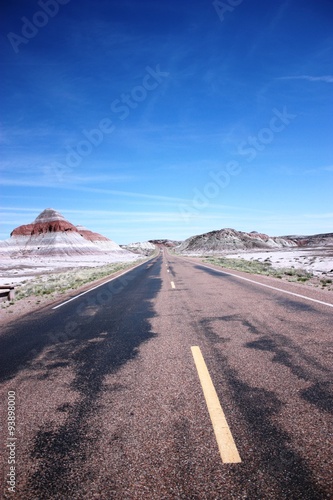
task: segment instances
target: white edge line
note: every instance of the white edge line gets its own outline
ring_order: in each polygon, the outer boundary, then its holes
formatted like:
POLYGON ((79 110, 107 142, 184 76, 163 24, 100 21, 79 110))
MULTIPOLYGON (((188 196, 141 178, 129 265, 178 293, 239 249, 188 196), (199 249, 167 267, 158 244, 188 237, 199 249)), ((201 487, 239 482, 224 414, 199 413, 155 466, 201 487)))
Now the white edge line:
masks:
POLYGON ((281 292, 311 301, 324 305, 331 307, 333 307, 333 304, 328 303, 315 299, 299 294, 292 292, 288 291, 275 287, 252 280, 235 274, 220 270, 207 266, 203 264, 197 264, 203 267, 204 267, 222 274, 226 274, 252 283, 281 292))
POLYGON ((149 261, 146 261, 136 266, 131 268, 116 276, 102 283, 83 292, 54 307, 52 307, 52 310, 54 310, 84 295, 114 280, 135 269, 139 267, 149 261))

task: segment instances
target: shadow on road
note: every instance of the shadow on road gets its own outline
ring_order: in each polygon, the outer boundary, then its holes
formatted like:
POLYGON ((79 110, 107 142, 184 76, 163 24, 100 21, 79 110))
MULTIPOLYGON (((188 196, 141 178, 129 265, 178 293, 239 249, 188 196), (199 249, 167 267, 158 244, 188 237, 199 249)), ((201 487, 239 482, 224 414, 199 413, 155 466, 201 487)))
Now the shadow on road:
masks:
MULTIPOLYGON (((49 337, 40 334, 37 354, 43 350, 43 358, 34 364, 29 358, 22 355, 20 360, 31 378, 40 378, 57 377, 57 370, 69 365, 74 373, 74 377, 71 387, 78 395, 77 403, 71 404, 65 401, 57 410, 68 415, 65 421, 60 427, 51 422, 44 423, 35 436, 31 451, 31 459, 36 465, 35 471, 28 480, 23 491, 24 498, 71 498, 71 492, 80 490, 80 484, 73 471, 78 469, 87 460, 87 447, 98 438, 98 431, 94 432, 89 427, 89 418, 98 411, 100 396, 104 391, 119 390, 119 387, 110 387, 105 385, 105 376, 115 373, 125 364, 136 357, 142 344, 154 338, 156 334, 151 330, 150 319, 155 316, 153 301, 161 287, 160 269, 161 263, 158 259, 154 266, 136 270, 124 286, 120 286, 118 282, 113 282, 115 291, 110 301, 106 301, 99 307, 93 306, 94 292, 79 305, 75 303, 75 311, 80 310, 80 317, 77 321, 76 336, 64 337, 62 342, 46 344, 49 337)), ((97 289, 94 294, 104 294, 103 289, 97 289)), ((22 330, 15 335, 25 336, 22 330)), ((35 324, 36 332, 42 327, 35 324)), ((31 339, 31 344, 27 341, 27 346, 35 345, 31 339)), ((59 329, 65 324, 61 321, 59 329)))

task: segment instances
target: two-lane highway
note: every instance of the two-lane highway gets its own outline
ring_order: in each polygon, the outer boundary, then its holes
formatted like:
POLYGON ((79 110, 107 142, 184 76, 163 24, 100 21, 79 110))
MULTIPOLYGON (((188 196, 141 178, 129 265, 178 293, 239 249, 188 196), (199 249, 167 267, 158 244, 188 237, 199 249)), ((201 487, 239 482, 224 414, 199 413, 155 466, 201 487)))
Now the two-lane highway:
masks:
MULTIPOLYGON (((159 256, 116 279, 52 308, 30 315, 6 328, 0 337, 2 401, 6 399, 8 391, 16 391, 16 498, 29 499, 206 499, 327 499, 333 496, 332 467, 333 394, 332 387, 332 308, 321 296, 318 303, 299 296, 307 294, 306 287, 278 290, 277 280, 266 281, 263 286, 255 276, 243 275, 247 280, 168 254, 166 248, 159 256)), ((2 466, 4 480, 8 471, 5 447, 2 466)), ((1 409, 1 424, 6 421, 4 403, 1 409)), ((1 490, 10 498, 5 481, 1 490)))

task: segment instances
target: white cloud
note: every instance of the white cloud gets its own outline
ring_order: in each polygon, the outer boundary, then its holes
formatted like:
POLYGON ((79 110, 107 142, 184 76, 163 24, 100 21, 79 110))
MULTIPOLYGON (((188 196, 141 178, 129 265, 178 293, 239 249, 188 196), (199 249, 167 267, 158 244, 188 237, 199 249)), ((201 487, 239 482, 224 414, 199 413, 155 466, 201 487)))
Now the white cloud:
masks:
POLYGON ((333 83, 333 75, 314 76, 308 75, 301 75, 297 76, 292 76, 282 77, 279 79, 284 80, 305 80, 313 82, 317 82, 317 81, 329 83, 333 83))

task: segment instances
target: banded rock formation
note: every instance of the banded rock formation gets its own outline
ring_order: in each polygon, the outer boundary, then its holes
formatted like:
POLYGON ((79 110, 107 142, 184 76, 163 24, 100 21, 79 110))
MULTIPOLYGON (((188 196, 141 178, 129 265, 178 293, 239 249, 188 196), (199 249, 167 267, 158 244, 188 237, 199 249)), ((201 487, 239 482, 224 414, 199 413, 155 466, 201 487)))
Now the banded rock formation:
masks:
POLYGON ((110 253, 124 254, 130 255, 130 253, 121 249, 119 245, 102 235, 93 232, 81 226, 75 226, 63 217, 63 215, 51 208, 47 208, 31 224, 23 225, 16 228, 11 233, 10 238, 4 241, 0 242, 0 253, 5 257, 15 258, 16 257, 76 257, 88 255, 96 255, 110 253))

